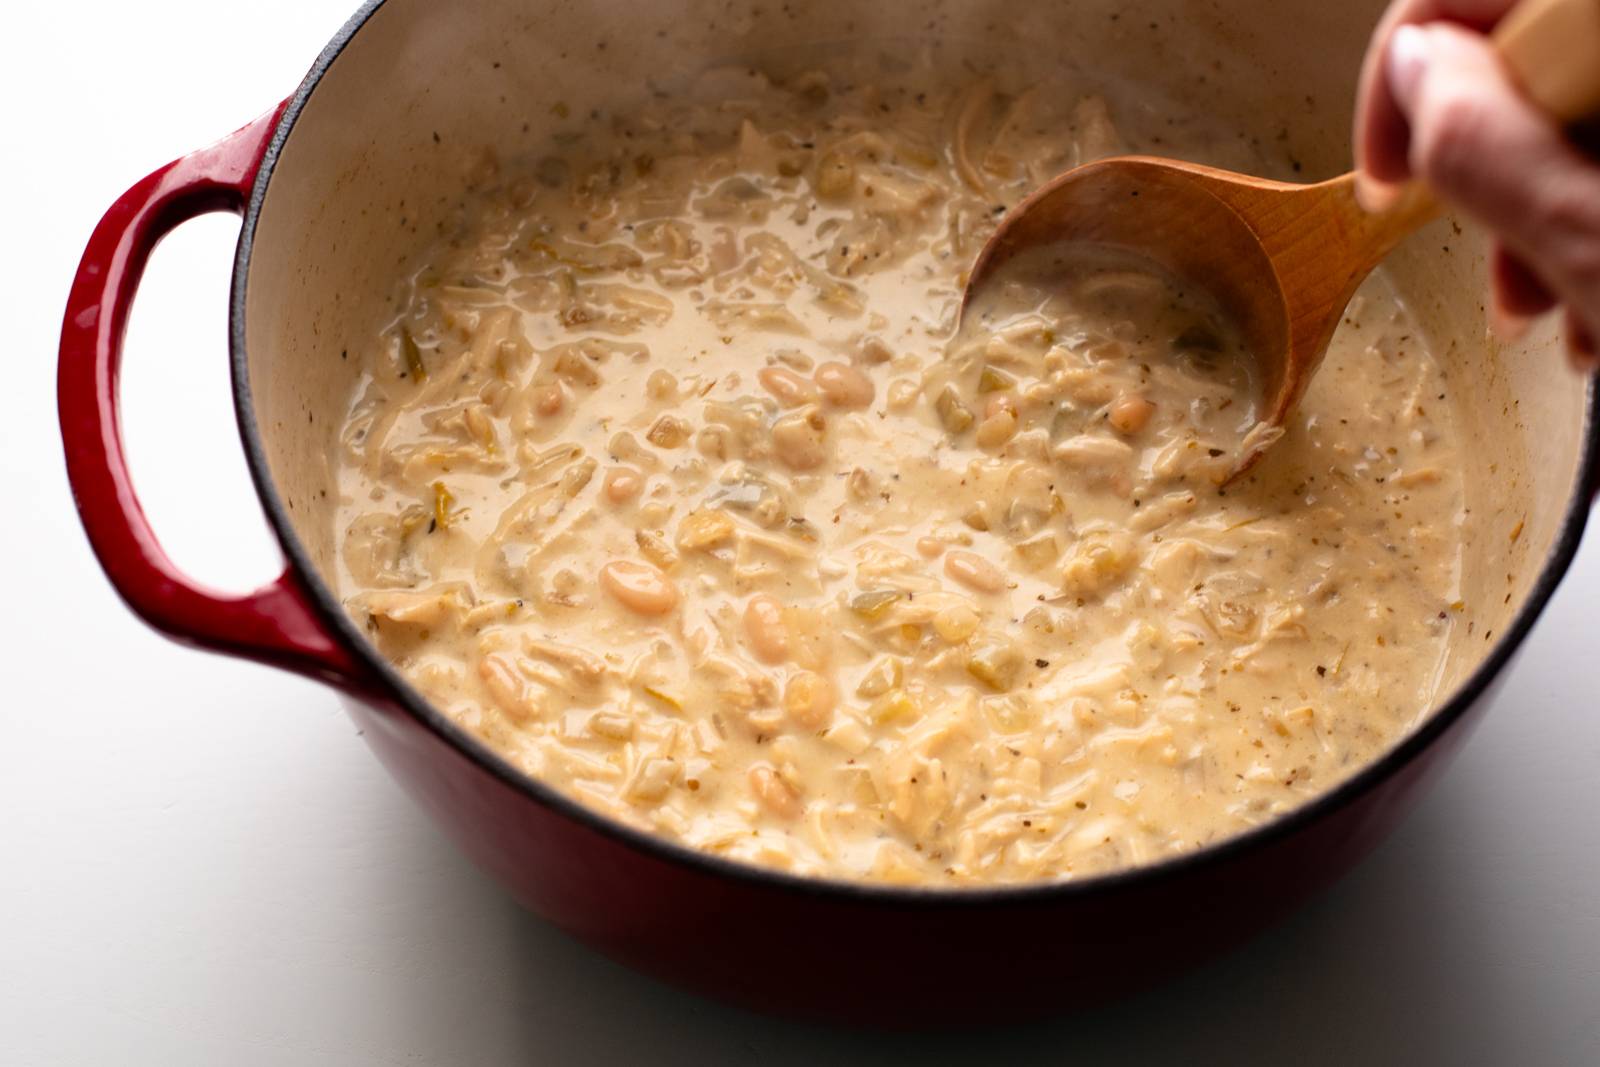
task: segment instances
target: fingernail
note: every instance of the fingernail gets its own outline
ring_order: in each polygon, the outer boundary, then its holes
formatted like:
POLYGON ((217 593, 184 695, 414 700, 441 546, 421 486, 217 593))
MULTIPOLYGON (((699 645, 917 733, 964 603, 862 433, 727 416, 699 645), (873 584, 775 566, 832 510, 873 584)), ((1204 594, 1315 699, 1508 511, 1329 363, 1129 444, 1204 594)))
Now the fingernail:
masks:
POLYGON ((1409 114, 1413 107, 1417 91, 1429 60, 1429 44, 1426 31, 1415 25, 1403 25, 1396 29, 1390 39, 1385 58, 1386 72, 1391 91, 1402 110, 1409 114))
POLYGON ((1366 212, 1375 214, 1383 212, 1393 205, 1400 196, 1401 190, 1399 186, 1380 181, 1364 171, 1358 170, 1355 175, 1354 194, 1358 203, 1366 212))

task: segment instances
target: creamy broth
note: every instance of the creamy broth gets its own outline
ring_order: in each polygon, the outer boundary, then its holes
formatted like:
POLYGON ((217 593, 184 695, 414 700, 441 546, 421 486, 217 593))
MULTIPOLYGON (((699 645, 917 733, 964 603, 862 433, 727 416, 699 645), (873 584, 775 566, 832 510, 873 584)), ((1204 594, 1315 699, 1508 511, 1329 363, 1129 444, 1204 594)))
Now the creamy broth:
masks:
POLYGON ((1102 249, 1013 263, 955 328, 964 272, 1001 211, 1050 174, 1127 148, 1099 96, 999 92, 906 73, 870 80, 810 73, 779 80, 739 70, 715 72, 682 98, 660 98, 522 169, 480 164, 481 193, 402 287, 396 319, 376 330, 342 436, 339 581, 350 613, 423 694, 519 768, 611 816, 698 848, 803 874, 954 885, 1077 877, 1148 862, 1257 825, 1326 790, 1381 752, 1431 708, 1458 599, 1461 498, 1447 388, 1425 340, 1380 272, 1360 292, 1287 436, 1243 483, 1218 489, 1252 413, 1251 362, 1206 300, 1142 263, 1102 249))

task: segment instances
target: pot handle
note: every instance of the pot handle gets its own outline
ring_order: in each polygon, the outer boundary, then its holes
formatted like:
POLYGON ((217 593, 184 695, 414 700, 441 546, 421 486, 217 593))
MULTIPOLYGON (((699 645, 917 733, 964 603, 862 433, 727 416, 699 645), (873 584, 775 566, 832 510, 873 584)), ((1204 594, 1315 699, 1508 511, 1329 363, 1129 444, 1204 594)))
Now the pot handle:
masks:
POLYGON ((70 292, 63 323, 58 364, 58 406, 69 484, 88 540, 110 582, 132 610, 153 627, 180 642, 285 668, 349 689, 363 689, 367 672, 320 620, 292 567, 258 591, 240 595, 206 589, 183 574, 163 551, 137 499, 126 463, 120 428, 118 377, 128 311, 153 247, 182 222, 212 211, 242 212, 281 111, 282 105, 217 143, 172 162, 138 182, 110 207, 89 239, 70 292))

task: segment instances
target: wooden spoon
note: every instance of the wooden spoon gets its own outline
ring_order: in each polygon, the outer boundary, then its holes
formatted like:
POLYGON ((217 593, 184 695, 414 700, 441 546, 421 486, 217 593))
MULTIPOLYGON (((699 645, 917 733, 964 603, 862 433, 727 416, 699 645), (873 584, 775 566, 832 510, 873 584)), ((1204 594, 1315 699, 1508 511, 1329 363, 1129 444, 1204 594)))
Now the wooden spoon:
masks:
MULTIPOLYGON (((1303 395, 1356 288, 1398 243, 1441 211, 1430 190, 1413 183, 1388 210, 1369 214, 1354 199, 1354 173, 1311 185, 1271 181, 1194 164, 1143 156, 1123 156, 1087 163, 1050 180, 1010 211, 980 252, 968 278, 962 311, 1000 265, 1023 250, 1063 242, 1091 242, 1135 251, 1181 277, 1200 281, 1237 325, 1259 364, 1262 417, 1243 440, 1228 481, 1249 470, 1284 432, 1283 424, 1303 395)), ((1600 0, 1523 0, 1499 23, 1492 37, 1495 47, 1528 98, 1560 122, 1573 122, 1600 111, 1600 0)))

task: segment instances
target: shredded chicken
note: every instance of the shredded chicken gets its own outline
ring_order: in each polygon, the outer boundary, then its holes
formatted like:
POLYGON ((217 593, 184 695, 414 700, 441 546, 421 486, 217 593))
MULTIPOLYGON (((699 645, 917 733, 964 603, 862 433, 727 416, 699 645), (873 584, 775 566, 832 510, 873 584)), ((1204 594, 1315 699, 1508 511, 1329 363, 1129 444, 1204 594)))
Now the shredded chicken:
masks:
MULTIPOLYGON (((580 141, 542 146, 527 174, 508 166, 415 266, 394 321, 374 326, 339 447, 341 584, 351 614, 428 698, 520 767, 613 817, 721 855, 810 875, 956 885, 1073 878, 1152 861, 1254 825, 1337 783, 1405 731, 1429 706, 1458 596, 1460 480, 1446 386, 1416 325, 1378 277, 1368 284, 1288 434, 1244 483, 1217 492, 1256 403, 1251 359, 1206 296, 1148 264, 1103 250, 1061 250, 1011 263, 953 333, 964 270, 1002 211, 1060 168, 1143 143, 1112 121, 1128 113, 1095 94, 986 79, 960 85, 921 68, 884 77, 848 58, 785 81, 742 66, 593 125, 580 141)), ((1157 126, 1164 154, 1189 150, 1182 122, 1157 126)))

